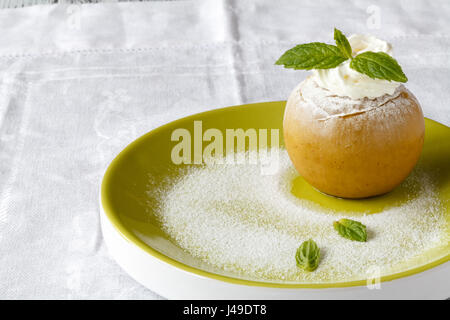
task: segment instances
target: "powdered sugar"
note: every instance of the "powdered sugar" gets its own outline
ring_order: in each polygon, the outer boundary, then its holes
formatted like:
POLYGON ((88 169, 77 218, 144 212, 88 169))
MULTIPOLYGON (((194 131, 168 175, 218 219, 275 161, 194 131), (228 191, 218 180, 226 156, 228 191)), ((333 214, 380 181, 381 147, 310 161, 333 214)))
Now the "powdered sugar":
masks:
POLYGON ((431 176, 426 172, 417 170, 405 182, 409 187, 418 189, 417 195, 402 205, 389 208, 378 214, 364 215, 353 213, 341 213, 312 207, 308 201, 297 198, 290 193, 292 181, 297 175, 292 166, 285 150, 280 150, 280 169, 276 175, 261 175, 259 165, 244 164, 236 165, 212 164, 190 167, 185 174, 165 187, 158 190, 160 206, 157 213, 163 228, 175 243, 192 255, 211 265, 247 278, 282 281, 310 283, 364 279, 369 268, 376 267, 384 274, 404 268, 423 253, 438 246, 444 241, 448 241, 445 216, 431 176), (333 221, 349 215, 368 226, 368 243, 351 242, 339 236, 332 227, 333 221), (312 272, 301 271, 295 264, 295 251, 302 242, 310 238, 314 239, 321 249, 322 256, 318 270, 312 272))
POLYGON ((404 107, 408 107, 412 103, 405 97, 410 97, 416 101, 414 96, 402 85, 398 86, 392 95, 387 94, 374 99, 365 98, 361 99, 351 99, 350 97, 338 96, 319 86, 315 81, 313 77, 308 77, 294 89, 289 99, 294 103, 301 103, 311 109, 315 119, 320 120, 327 120, 336 117, 345 117, 351 115, 359 114, 383 107, 383 113, 385 113, 387 108, 390 113, 396 112, 399 113, 409 111, 404 107))

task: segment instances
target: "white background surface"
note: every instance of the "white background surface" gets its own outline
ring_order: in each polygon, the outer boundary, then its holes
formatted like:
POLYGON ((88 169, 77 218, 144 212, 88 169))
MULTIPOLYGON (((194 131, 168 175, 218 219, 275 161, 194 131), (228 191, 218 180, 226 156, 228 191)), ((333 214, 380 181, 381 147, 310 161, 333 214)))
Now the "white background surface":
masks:
POLYGON ((287 70, 272 64, 284 51, 296 44, 311 41, 331 41, 335 25, 346 33, 373 33, 393 43, 395 55, 409 78, 408 88, 418 97, 426 116, 450 126, 450 2, 446 1, 267 1, 184 1, 43 6, 0 10, 0 298, 81 298, 159 298, 126 275, 107 254, 99 228, 98 187, 106 166, 119 151, 135 138, 160 125, 183 116, 214 108, 244 103, 286 99, 291 90, 307 73, 287 70))

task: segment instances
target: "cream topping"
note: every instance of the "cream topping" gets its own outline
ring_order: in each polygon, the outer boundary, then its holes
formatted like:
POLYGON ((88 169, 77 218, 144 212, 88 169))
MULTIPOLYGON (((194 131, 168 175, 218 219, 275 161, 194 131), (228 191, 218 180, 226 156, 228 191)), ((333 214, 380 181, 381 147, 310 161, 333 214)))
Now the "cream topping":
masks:
MULTIPOLYGON (((320 87, 324 88, 337 95, 354 99, 371 98, 371 99, 380 97, 384 95, 392 95, 401 84, 397 82, 371 78, 350 68, 350 59, 340 64, 337 68, 329 69, 313 70, 313 76, 315 81, 320 87)), ((353 51, 351 55, 355 56, 360 53, 368 51, 379 52, 384 52, 392 56, 392 47, 389 43, 370 35, 353 35, 348 38, 353 51)))

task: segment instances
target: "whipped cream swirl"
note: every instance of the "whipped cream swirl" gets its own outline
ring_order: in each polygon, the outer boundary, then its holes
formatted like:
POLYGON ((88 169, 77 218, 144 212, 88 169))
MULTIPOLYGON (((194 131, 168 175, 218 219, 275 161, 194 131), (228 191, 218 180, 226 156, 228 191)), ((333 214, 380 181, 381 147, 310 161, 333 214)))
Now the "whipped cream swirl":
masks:
MULTIPOLYGON (((328 90, 335 95, 349 97, 353 99, 361 99, 366 98, 373 99, 387 94, 392 95, 401 83, 379 79, 373 79, 350 68, 350 59, 340 64, 337 68, 329 69, 313 70, 313 77, 315 81, 319 86, 328 90)), ((373 36, 369 35, 353 35, 348 38, 353 51, 351 55, 355 56, 360 53, 368 51, 379 52, 384 52, 392 56, 392 46, 388 43, 373 36)))

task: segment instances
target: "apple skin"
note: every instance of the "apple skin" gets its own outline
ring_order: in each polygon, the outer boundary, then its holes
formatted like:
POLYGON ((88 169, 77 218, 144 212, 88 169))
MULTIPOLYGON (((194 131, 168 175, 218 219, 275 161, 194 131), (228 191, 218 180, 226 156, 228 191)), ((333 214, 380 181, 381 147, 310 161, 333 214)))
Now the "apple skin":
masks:
POLYGON ((402 89, 401 94, 384 105, 370 110, 355 114, 332 117, 326 120, 318 120, 310 104, 303 99, 300 85, 292 93, 287 101, 283 123, 283 130, 285 145, 290 158, 297 171, 307 182, 320 191, 326 194, 343 198, 365 198, 380 195, 391 191, 403 181, 410 173, 418 161, 423 147, 425 128, 423 113, 417 100, 406 88, 402 89))

